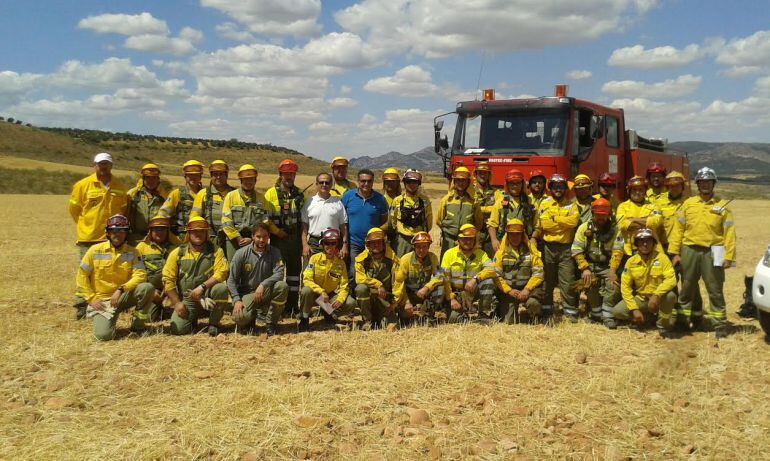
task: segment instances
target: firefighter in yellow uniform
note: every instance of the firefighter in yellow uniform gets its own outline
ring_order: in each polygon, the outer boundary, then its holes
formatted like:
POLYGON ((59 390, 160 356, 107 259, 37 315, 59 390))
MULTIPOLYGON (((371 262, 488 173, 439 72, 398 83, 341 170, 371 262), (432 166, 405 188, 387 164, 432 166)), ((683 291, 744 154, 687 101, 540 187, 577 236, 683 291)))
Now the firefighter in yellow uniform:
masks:
POLYGON ((365 240, 366 249, 355 258, 355 278, 356 286, 355 290, 356 300, 364 322, 362 327, 365 331, 373 328, 384 327, 391 323, 397 323, 397 314, 393 294, 393 275, 398 270, 399 260, 387 245, 384 232, 379 228, 372 228, 367 233, 365 240))
POLYGON ((149 163, 142 166, 140 173, 141 178, 136 186, 128 191, 127 216, 132 226, 131 232, 129 236, 129 242, 135 244, 146 236, 148 229, 148 224, 150 219, 158 214, 165 201, 167 195, 160 184, 160 170, 156 164, 149 163))
POLYGON ((493 187, 491 183, 491 169, 488 161, 482 161, 477 163, 474 172, 475 183, 474 184, 474 198, 478 204, 482 215, 482 223, 479 234, 479 245, 487 254, 491 258, 494 254, 496 249, 493 248, 486 224, 501 193, 500 190, 493 187))
POLYGON ((262 222, 267 224, 271 234, 278 235, 280 230, 270 219, 272 210, 262 193, 258 192, 255 188, 258 175, 257 169, 252 164, 245 164, 238 170, 238 177, 241 183, 241 187, 230 192, 226 195, 222 205, 222 228, 227 238, 225 249, 227 260, 231 261, 233 256, 238 249, 251 244, 252 240, 252 229, 256 223, 262 222))
POLYGON ((457 323, 468 319, 473 303, 478 301, 479 318, 486 320, 492 318, 493 314, 494 284, 492 279, 483 280, 479 278, 482 270, 490 268, 491 260, 484 251, 477 247, 478 230, 471 224, 463 224, 460 229, 457 245, 451 248, 443 255, 440 266, 444 281, 444 288, 445 296, 450 301, 446 313, 449 323, 457 323))
POLYGON ((575 203, 566 198, 566 193, 568 186, 566 178, 560 174, 553 174, 549 180, 548 188, 551 193, 551 198, 541 202, 534 237, 544 242, 544 250, 543 254, 545 275, 545 291, 543 307, 543 316, 551 315, 553 303, 553 291, 558 283, 564 316, 573 323, 578 321, 577 298, 570 288, 575 279, 575 263, 571 255, 571 246, 575 232, 580 220, 579 211, 575 203))
POLYGON ((145 324, 149 319, 149 311, 151 307, 154 287, 146 281, 146 273, 141 258, 135 248, 126 243, 130 227, 128 219, 121 215, 114 215, 107 220, 105 228, 108 241, 92 245, 83 257, 77 272, 77 296, 85 300, 88 304, 86 316, 93 319, 93 333, 96 339, 104 341, 114 339, 118 316, 123 311, 135 306, 131 327, 132 331, 141 332, 145 330, 145 324))
POLYGON ((320 312, 328 323, 334 323, 337 317, 341 315, 352 315, 357 302, 350 296, 346 264, 339 254, 339 246, 341 235, 338 229, 327 228, 322 234, 319 242, 323 251, 312 255, 302 274, 302 288, 300 292, 300 300, 301 312, 297 330, 301 332, 310 331, 310 318, 313 307, 317 305, 317 298, 322 297, 324 302, 331 305, 332 313, 328 313, 321 308, 320 312))
MULTIPOLYGON (((646 171, 646 179, 649 187, 646 192, 646 199, 660 209, 667 193, 665 186, 665 179, 667 175, 667 170, 661 163, 654 161, 655 162, 650 162, 646 171)), ((659 232, 657 236, 662 237, 662 236, 659 232)))
POLYGON ((412 240, 417 233, 431 231, 433 218, 430 199, 422 195, 419 190, 423 176, 419 171, 410 169, 403 174, 404 193, 394 199, 389 211, 389 229, 395 229, 395 243, 391 246, 398 257, 402 257, 413 249, 412 240))
POLYGON ((479 277, 480 281, 492 278, 497 289, 497 315, 504 323, 527 322, 535 319, 541 314, 541 303, 543 296, 542 284, 544 280, 544 275, 542 259, 535 243, 527 238, 525 225, 523 221, 517 218, 510 218, 505 226, 505 234, 492 262, 489 269, 483 270, 479 277))
POLYGON ((190 216, 201 216, 208 222, 209 226, 210 237, 215 244, 224 250, 227 238, 222 230, 222 206, 226 195, 235 189, 228 184, 229 166, 222 160, 214 160, 209 166, 209 172, 211 179, 211 183, 196 194, 192 210, 190 216))
POLYGON ((656 324, 660 335, 665 338, 671 337, 673 323, 672 314, 676 300, 674 289, 676 285, 676 278, 674 269, 671 262, 664 252, 660 251, 653 230, 642 228, 635 232, 633 242, 637 249, 637 253, 627 260, 621 278, 621 289, 622 299, 613 310, 613 318, 622 321, 632 321, 638 326, 643 326, 647 321, 646 316, 657 316, 656 324))
POLYGON ((504 189, 495 203, 486 224, 491 241, 493 250, 497 253, 505 234, 505 226, 508 220, 515 218, 521 220, 524 224, 525 232, 529 238, 534 233, 536 211, 531 198, 524 190, 524 174, 517 169, 511 169, 506 173, 504 189))
POLYGON ((383 188, 382 192, 386 200, 389 209, 390 208, 395 198, 402 194, 401 185, 401 178, 397 169, 395 168, 388 168, 384 170, 382 176, 383 188))
POLYGON ((334 182, 334 184, 330 191, 332 196, 341 197, 347 190, 354 189, 357 187, 355 183, 347 179, 347 174, 349 162, 343 157, 338 156, 333 159, 330 165, 334 182))
POLYGON ((413 251, 407 253, 401 257, 395 276, 393 291, 394 298, 402 324, 413 321, 417 323, 429 322, 435 319, 435 311, 443 309, 444 296, 443 287, 443 278, 439 272, 439 264, 438 257, 429 250, 432 240, 429 233, 422 231, 415 234, 411 240, 413 251))
POLYGON ((471 173, 467 168, 460 166, 453 171, 450 191, 441 199, 436 218, 436 224, 441 230, 441 253, 442 257, 448 250, 456 246, 459 232, 462 226, 469 224, 478 229, 483 223, 481 210, 479 205, 468 191, 470 184, 471 173))
POLYGON ((136 249, 141 257, 145 267, 148 283, 152 284, 155 289, 153 300, 153 305, 150 311, 150 317, 154 322, 160 319, 162 311, 162 302, 164 295, 164 288, 162 278, 162 272, 169 253, 178 246, 179 242, 178 238, 169 232, 171 219, 158 215, 150 219, 148 233, 143 240, 137 244, 136 249))
POLYGON ((674 255, 674 264, 682 263, 682 285, 679 301, 683 312, 692 311, 694 294, 698 289, 698 282, 702 277, 709 297, 709 306, 701 325, 694 319, 694 326, 703 329, 715 329, 717 338, 727 336, 726 305, 723 290, 725 269, 731 266, 736 260, 736 235, 732 213, 728 206, 729 202, 720 198, 713 193, 718 178, 713 169, 704 166, 696 173, 696 182, 699 194, 686 200, 677 215, 677 219, 669 243, 669 252, 674 255))
POLYGON ((541 204, 545 201, 551 200, 550 199, 546 192, 546 187, 547 179, 542 170, 535 169, 530 172, 530 177, 528 181, 528 186, 530 191, 529 195, 530 201, 533 205, 536 212, 539 211, 541 204))
POLYGON ((624 240, 624 251, 627 257, 633 255, 633 239, 636 231, 642 228, 646 228, 650 229, 655 233, 656 241, 661 243, 662 228, 663 222, 660 210, 651 202, 647 199, 646 194, 647 188, 645 179, 639 176, 635 176, 628 180, 627 189, 630 198, 619 205, 617 211, 617 221, 624 240))
POLYGON ((574 178, 573 187, 573 191, 575 195, 574 202, 578 208, 580 219, 580 224, 588 223, 591 219, 591 205, 594 199, 592 195, 593 182, 586 174, 579 174, 574 178))
POLYGON ((596 199, 602 198, 609 201, 611 203, 613 216, 617 216, 617 209, 620 203, 620 202, 616 194, 617 184, 616 175, 605 172, 600 175, 598 181, 598 189, 599 193, 594 195, 593 198, 596 199))
POLYGON ((159 214, 164 217, 169 218, 171 223, 170 232, 176 236, 183 240, 186 226, 193 208, 195 197, 203 187, 201 180, 204 167, 202 163, 196 160, 189 160, 183 164, 182 168, 185 181, 185 185, 173 189, 168 195, 163 205, 160 209, 159 214))

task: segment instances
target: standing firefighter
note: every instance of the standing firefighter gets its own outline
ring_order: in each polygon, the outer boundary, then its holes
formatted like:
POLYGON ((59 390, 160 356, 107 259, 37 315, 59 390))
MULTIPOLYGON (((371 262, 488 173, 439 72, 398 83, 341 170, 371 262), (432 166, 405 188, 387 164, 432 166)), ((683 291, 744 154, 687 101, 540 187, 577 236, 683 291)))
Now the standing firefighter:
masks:
POLYGON ((412 238, 413 251, 401 256, 393 287, 393 295, 398 308, 398 313, 402 323, 413 321, 420 323, 423 319, 428 320, 434 319, 436 310, 443 308, 443 281, 438 271, 439 264, 437 256, 429 251, 432 240, 428 232, 418 232, 412 238))
POLYGON ((540 254, 535 243, 529 240, 526 235, 524 222, 517 218, 509 218, 505 227, 505 235, 489 269, 482 271, 480 279, 494 278, 494 283, 497 289, 497 316, 508 324, 513 324, 517 319, 524 322, 536 319, 540 314, 543 294, 542 285, 544 278, 543 265, 540 254))
POLYGON ((355 300, 350 296, 346 264, 340 255, 341 232, 337 229, 330 228, 321 233, 320 242, 323 251, 312 255, 302 274, 302 287, 300 294, 301 313, 298 328, 300 332, 309 331, 310 327, 309 320, 314 306, 318 305, 318 297, 322 298, 323 303, 330 304, 333 313, 328 313, 321 307, 320 312, 328 323, 332 323, 340 315, 351 315, 356 306, 355 300))
POLYGON ((142 259, 146 270, 147 282, 153 285, 155 289, 153 300, 153 305, 150 312, 150 317, 153 321, 157 321, 160 317, 162 312, 162 302, 164 295, 164 285, 162 279, 162 272, 166 261, 169 254, 179 243, 178 239, 169 233, 170 221, 168 218, 158 215, 149 220, 149 230, 144 239, 137 244, 136 249, 142 259))
POLYGON ((195 197, 191 216, 202 216, 209 224, 210 238, 214 241, 216 245, 224 249, 226 238, 222 229, 222 206, 226 195, 235 188, 228 184, 229 167, 223 160, 215 160, 209 166, 209 171, 211 178, 211 184, 198 192, 195 197))
POLYGON ((659 207, 661 203, 661 200, 665 200, 666 190, 664 186, 667 170, 660 162, 650 162, 646 171, 646 177, 649 187, 646 192, 646 197, 649 202, 659 207))
POLYGON ((530 172, 528 184, 530 192, 529 196, 530 200, 533 205, 535 210, 539 211, 541 204, 545 201, 549 200, 550 198, 546 193, 546 178, 543 172, 539 169, 535 169, 530 172))
POLYGON ((291 160, 283 160, 279 166, 279 177, 275 186, 267 190, 265 194, 265 200, 270 204, 272 213, 271 220, 277 226, 278 231, 271 240, 272 244, 280 250, 286 269, 286 280, 289 292, 286 308, 290 311, 294 312, 298 311, 298 304, 300 277, 302 266, 302 249, 301 214, 305 199, 304 194, 295 186, 295 181, 298 165, 291 160))
POLYGON ((559 174, 553 174, 547 184, 553 198, 541 202, 534 236, 544 242, 545 292, 543 310, 544 315, 550 315, 553 303, 553 291, 558 283, 564 314, 571 322, 578 322, 577 298, 570 288, 575 279, 575 264, 571 254, 571 244, 580 218, 578 208, 575 203, 568 200, 565 196, 568 186, 566 178, 559 174))
POLYGON ((445 254, 448 250, 456 246, 459 232, 464 225, 469 224, 476 228, 482 226, 482 216, 480 206, 468 192, 470 181, 470 171, 464 167, 458 167, 453 171, 450 191, 441 200, 436 218, 436 224, 441 230, 441 255, 445 254))
POLYGON ((382 193, 386 200, 388 207, 390 208, 395 198, 402 194, 401 185, 401 180, 397 168, 389 168, 383 171, 382 178, 383 188, 382 193))
POLYGON ((393 275, 398 269, 399 261, 386 243, 385 235, 382 229, 374 227, 368 232, 365 239, 366 249, 355 258, 355 278, 356 286, 355 291, 357 303, 364 321, 362 328, 367 331, 372 328, 384 327, 391 323, 397 322, 397 315, 393 295, 393 275))
POLYGON ((669 243, 669 252, 674 255, 674 265, 681 263, 682 269, 682 287, 679 300, 683 312, 692 311, 695 293, 698 289, 698 282, 702 277, 709 297, 709 306, 701 325, 694 325, 703 329, 716 329, 716 337, 725 337, 727 332, 726 305, 723 292, 724 278, 724 271, 734 263, 736 256, 736 236, 732 213, 727 206, 730 202, 713 195, 717 177, 712 168, 704 167, 697 172, 696 179, 699 195, 686 200, 677 215, 677 219, 669 243))
POLYGON ((676 276, 670 260, 663 252, 658 250, 654 233, 651 229, 642 228, 635 233, 633 242, 637 249, 637 253, 626 262, 621 279, 621 289, 622 299, 613 310, 613 318, 623 321, 631 320, 638 326, 643 326, 646 321, 645 315, 652 316, 658 315, 656 325, 661 336, 665 338, 671 338, 672 312, 677 299, 673 290, 676 285, 676 276))
POLYGON ((607 328, 614 329, 616 325, 612 315, 613 308, 621 299, 618 281, 618 271, 624 255, 622 236, 613 218, 611 204, 608 200, 600 198, 593 201, 592 206, 592 217, 590 221, 582 224, 578 227, 574 241, 571 248, 572 255, 581 273, 581 278, 578 283, 581 287, 579 291, 586 290, 591 319, 596 322, 603 322, 607 328))
POLYGON ((575 196, 575 203, 578 208, 580 219, 580 224, 586 223, 591 220, 591 214, 593 198, 591 194, 593 185, 593 181, 585 174, 578 174, 574 179, 573 189, 575 196))
POLYGON ((134 244, 144 238, 147 233, 150 219, 158 214, 166 199, 166 194, 160 186, 160 170, 157 165, 151 163, 143 165, 140 172, 141 178, 136 186, 128 191, 127 216, 132 226, 131 233, 128 240, 134 244))
POLYGON ((482 215, 482 222, 479 233, 479 244, 483 251, 491 258, 494 254, 497 248, 493 248, 489 233, 486 224, 492 212, 500 192, 491 185, 491 169, 488 161, 477 162, 474 172, 475 181, 474 188, 475 193, 474 198, 478 204, 482 215))
POLYGON ((449 323, 457 323, 467 319, 474 302, 478 302, 479 317, 487 319, 492 317, 492 305, 494 297, 494 285, 491 279, 479 280, 480 273, 488 266, 490 259, 483 250, 477 247, 477 229, 471 224, 464 224, 460 229, 457 245, 449 249, 443 256, 441 262, 441 269, 444 280, 444 289, 449 301, 449 308, 447 314, 449 323))
POLYGON ((343 157, 338 156, 333 159, 330 166, 331 166, 334 183, 331 189, 331 194, 338 197, 342 197, 346 191, 356 188, 356 184, 347 179, 348 166, 349 164, 348 160, 343 157))
POLYGON ((646 180, 639 176, 635 176, 628 180, 627 188, 629 199, 619 205, 617 211, 617 221, 623 236, 624 242, 624 251, 627 257, 633 255, 633 241, 636 231, 642 228, 647 228, 652 230, 656 235, 656 240, 660 243, 660 238, 662 222, 661 214, 654 204, 646 198, 646 180))
POLYGON ((528 238, 534 232, 535 218, 535 210, 530 198, 524 191, 524 175, 517 169, 511 169, 506 173, 504 190, 499 199, 495 204, 486 223, 492 247, 495 252, 500 248, 501 241, 505 234, 505 227, 508 220, 515 218, 521 220, 528 238))
POLYGON ((219 321, 228 305, 228 291, 226 283, 228 272, 227 262, 222 249, 216 246, 208 239, 209 227, 204 217, 191 217, 185 231, 185 242, 171 252, 163 269, 163 283, 168 297, 174 309, 171 319, 170 333, 175 335, 190 334, 196 329, 198 318, 202 316, 205 304, 210 310, 208 333, 215 337, 219 331, 219 321))
POLYGON ((598 181, 598 187, 599 193, 594 195, 594 199, 603 198, 611 203, 612 207, 613 216, 616 215, 618 206, 620 202, 616 196, 617 182, 615 175, 605 172, 600 175, 598 181))
POLYGON ((93 319, 93 333, 97 340, 109 340, 114 339, 118 314, 136 305, 130 329, 139 332, 144 331, 152 304, 154 287, 146 281, 146 273, 141 258, 136 250, 126 242, 130 227, 128 219, 121 215, 114 215, 107 220, 105 229, 108 240, 91 246, 83 257, 77 273, 77 296, 85 300, 88 304, 86 316, 93 319))
POLYGON ((389 228, 395 231, 395 242, 392 246, 397 256, 401 257, 412 250, 412 241, 415 235, 421 232, 430 232, 433 218, 430 199, 421 195, 419 191, 423 175, 418 171, 409 169, 403 174, 404 193, 395 198, 390 207, 390 217, 389 228))
POLYGON ((183 164, 183 172, 185 181, 185 185, 174 189, 170 192, 159 212, 160 215, 170 219, 171 225, 170 229, 173 234, 183 239, 186 226, 193 208, 195 197, 203 187, 201 182, 203 171, 203 164, 196 160, 189 160, 183 164))
POLYGON ((250 164, 245 164, 239 169, 238 176, 241 183, 241 187, 227 194, 222 205, 222 228, 227 238, 225 250, 228 261, 231 260, 236 251, 252 243, 252 229, 258 222, 267 224, 271 234, 278 234, 278 229, 270 220, 271 209, 264 196, 255 189, 258 173, 256 168, 250 164))

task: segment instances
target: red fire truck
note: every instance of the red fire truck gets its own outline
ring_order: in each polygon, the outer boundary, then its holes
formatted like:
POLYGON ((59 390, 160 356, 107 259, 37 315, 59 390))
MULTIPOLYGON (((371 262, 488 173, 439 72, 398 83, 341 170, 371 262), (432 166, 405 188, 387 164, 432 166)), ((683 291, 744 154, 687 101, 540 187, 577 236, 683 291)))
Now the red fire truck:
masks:
POLYGON ((496 100, 492 89, 484 90, 483 100, 459 102, 455 111, 434 118, 435 150, 444 160, 444 172, 447 178, 456 167, 464 166, 473 171, 477 162, 486 161, 491 165, 493 186, 502 186, 506 172, 513 168, 520 169, 528 177, 530 171, 538 169, 544 172, 547 179, 552 173, 562 173, 570 179, 581 172, 596 180, 604 171, 614 174, 618 182, 618 198, 625 199, 625 182, 634 175, 645 176, 647 165, 653 161, 661 162, 669 171, 676 170, 689 179, 689 163, 686 156, 668 151, 665 140, 647 139, 626 128, 623 109, 606 107, 592 102, 567 96, 567 85, 555 85, 555 96, 526 99, 496 100), (441 134, 444 123, 442 118, 451 114, 457 115, 451 147, 448 138, 441 134))

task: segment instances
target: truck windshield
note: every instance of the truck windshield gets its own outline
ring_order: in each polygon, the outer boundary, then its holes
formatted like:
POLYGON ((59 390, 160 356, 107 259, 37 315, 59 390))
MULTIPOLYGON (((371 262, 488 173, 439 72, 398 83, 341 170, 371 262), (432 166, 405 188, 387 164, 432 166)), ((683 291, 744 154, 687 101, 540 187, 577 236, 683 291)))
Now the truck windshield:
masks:
POLYGON ((529 155, 558 156, 563 155, 567 133, 568 111, 562 110, 525 110, 511 112, 480 115, 459 115, 452 152, 456 155, 482 153, 501 155, 529 155))

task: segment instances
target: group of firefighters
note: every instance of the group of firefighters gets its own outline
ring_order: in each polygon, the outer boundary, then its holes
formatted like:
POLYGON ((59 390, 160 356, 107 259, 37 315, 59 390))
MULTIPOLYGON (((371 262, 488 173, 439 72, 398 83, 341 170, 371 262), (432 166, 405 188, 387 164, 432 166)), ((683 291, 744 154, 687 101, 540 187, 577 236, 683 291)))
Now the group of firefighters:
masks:
POLYGON ((164 306, 172 308, 170 333, 183 335, 197 331, 198 318, 208 316, 208 334, 217 335, 224 312, 229 312, 239 332, 253 331, 258 320, 265 323, 268 336, 273 334, 284 313, 298 317, 298 331, 309 331, 311 317, 316 313, 333 325, 342 316, 361 315, 364 330, 395 324, 502 320, 507 323, 544 321, 554 314, 554 290, 558 287, 563 318, 578 322, 582 297, 586 319, 613 329, 620 322, 642 326, 654 323, 663 338, 691 330, 715 331, 719 338, 727 333, 726 307, 723 294, 724 270, 735 262, 735 232, 729 203, 713 194, 718 179, 712 168, 700 168, 695 178, 698 193, 687 198, 685 176, 652 162, 645 177, 634 176, 626 184, 628 200, 618 203, 615 176, 605 172, 595 181, 582 173, 569 182, 562 174, 545 175, 536 169, 527 176, 515 168, 507 172, 503 190, 492 187, 490 165, 480 161, 472 174, 466 167, 457 167, 435 213, 421 187, 423 174, 411 169, 402 174, 391 167, 384 172, 382 193, 373 190, 374 173, 367 169, 359 170, 356 183, 347 178, 348 160, 338 156, 331 162, 331 173, 319 173, 315 180, 316 194, 311 196, 294 184, 299 165, 289 159, 280 162, 276 183, 263 194, 256 190, 258 171, 251 163, 238 168, 239 187, 229 185, 229 165, 220 159, 208 165, 210 184, 203 185, 204 164, 192 159, 182 166, 185 184, 166 193, 161 186, 159 166, 144 164, 138 184, 128 191, 112 173, 113 159, 102 152, 94 158, 95 173, 75 184, 68 209, 76 224, 81 260, 77 273, 76 318, 92 318, 95 338, 106 340, 114 338, 118 314, 134 306, 131 330, 144 331, 147 323, 161 318, 164 306), (433 224, 440 229, 440 255, 431 252, 433 224), (708 305, 703 304, 698 287, 701 278, 708 293, 708 305))

